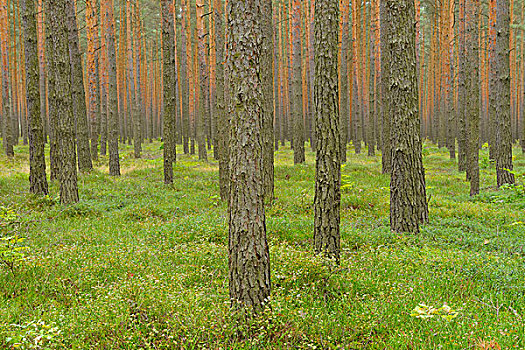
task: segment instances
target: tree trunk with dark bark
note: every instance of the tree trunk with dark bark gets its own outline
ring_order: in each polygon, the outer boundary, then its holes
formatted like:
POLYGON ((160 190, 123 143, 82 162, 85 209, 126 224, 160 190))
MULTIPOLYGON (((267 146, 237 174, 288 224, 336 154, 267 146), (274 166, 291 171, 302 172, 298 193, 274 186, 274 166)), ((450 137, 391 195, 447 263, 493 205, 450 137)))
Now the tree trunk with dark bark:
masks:
POLYGON ((389 90, 387 95, 390 101, 389 110, 392 116, 391 135, 391 152, 392 156, 390 217, 391 229, 396 232, 419 233, 419 224, 428 221, 428 207, 426 198, 425 177, 422 159, 422 145, 420 137, 420 130, 416 57, 416 25, 414 0, 386 0, 386 6, 387 20, 390 25, 388 33, 387 44, 389 61, 387 65, 389 90))
POLYGON ((21 0, 23 15, 24 38, 26 77, 26 96, 28 116, 29 132, 30 172, 29 178, 30 184, 30 192, 35 194, 44 195, 48 194, 48 186, 46 174, 46 168, 44 148, 45 144, 44 135, 43 121, 41 117, 41 112, 39 82, 39 67, 37 33, 37 22, 36 18, 37 14, 34 0, 21 0))
POLYGON ((229 61, 228 65, 229 79, 229 113, 231 117, 230 156, 230 171, 229 228, 229 286, 231 302, 234 307, 257 313, 262 310, 270 295, 270 261, 266 233, 262 163, 263 152, 262 137, 262 124, 264 116, 264 96, 261 86, 261 57, 263 53, 263 5, 260 0, 228 1, 228 35, 229 61))
POLYGON ((340 191, 341 181, 341 138, 339 110, 338 57, 339 0, 315 0, 315 56, 314 60, 315 70, 314 93, 316 135, 316 179, 314 205, 314 244, 316 253, 325 255, 339 261, 340 257, 340 207, 341 195, 340 191))

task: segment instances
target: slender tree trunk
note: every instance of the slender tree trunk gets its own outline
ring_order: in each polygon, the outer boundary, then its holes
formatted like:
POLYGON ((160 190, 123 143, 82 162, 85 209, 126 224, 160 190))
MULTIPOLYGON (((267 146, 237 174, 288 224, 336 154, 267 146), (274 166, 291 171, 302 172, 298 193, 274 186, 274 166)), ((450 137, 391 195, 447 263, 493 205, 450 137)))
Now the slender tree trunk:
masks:
POLYGON ((2 131, 3 145, 6 156, 10 157, 14 157, 13 140, 13 126, 11 122, 11 108, 12 106, 9 93, 10 75, 9 47, 8 38, 9 38, 8 31, 8 8, 3 0, 0 3, 0 50, 2 61, 2 104, 3 108, 2 115, 2 131))
POLYGON ((465 70, 467 61, 466 56, 467 54, 465 49, 466 27, 465 0, 459 0, 458 46, 458 107, 457 112, 458 134, 458 171, 466 171, 467 167, 466 154, 467 147, 466 124, 466 103, 467 99, 466 80, 467 76, 465 70))
POLYGON ((274 111, 273 83, 273 11, 272 0, 262 0, 263 14, 262 22, 263 28, 263 50, 261 60, 261 71, 262 85, 264 97, 264 115, 262 127, 263 149, 263 177, 265 200, 268 203, 272 201, 274 197, 274 111))
POLYGON ((30 192, 35 194, 44 195, 48 194, 48 186, 46 174, 46 169, 44 147, 45 143, 44 140, 43 123, 40 110, 39 71, 37 32, 37 26, 35 2, 32 0, 21 0, 21 4, 23 13, 24 45, 25 50, 26 92, 28 116, 29 120, 29 141, 30 163, 30 173, 29 177, 30 185, 30 192))
MULTIPOLYGON (((346 125, 350 117, 350 99, 348 77, 349 72, 348 69, 348 53, 350 48, 349 27, 349 2, 341 2, 342 12, 342 23, 339 24, 342 30, 341 42, 341 46, 340 85, 340 119, 340 125, 339 129, 340 133, 340 148, 341 162, 346 164, 347 158, 346 146, 348 137, 347 132, 346 125)), ((314 23, 316 19, 314 16, 314 23)))
POLYGON ((229 287, 232 304, 249 312, 258 312, 262 310, 270 295, 270 267, 269 250, 266 237, 262 164, 263 151, 262 126, 264 115, 264 95, 262 90, 261 67, 260 60, 263 54, 263 7, 259 0, 228 1, 228 37, 230 84, 229 93, 230 97, 229 112, 231 117, 230 162, 231 195, 229 202, 229 287))
POLYGON ((388 43, 390 23, 388 21, 387 5, 385 1, 381 0, 380 3, 380 19, 381 65, 381 104, 382 108, 381 112, 382 128, 382 174, 391 174, 391 165, 392 161, 390 129, 391 116, 390 111, 390 99, 388 95, 389 91, 389 76, 388 65, 390 60, 389 55, 390 53, 388 43))
POLYGON ((305 162, 304 131, 303 105, 302 72, 302 66, 301 43, 302 38, 301 33, 301 7, 300 0, 293 0, 293 26, 292 30, 293 44, 293 111, 293 125, 294 129, 293 136, 294 164, 300 164, 305 162))
POLYGON ((87 117, 82 64, 82 58, 79 49, 79 44, 77 23, 76 14, 76 7, 74 1, 66 1, 68 37, 69 43, 69 52, 71 71, 71 88, 73 107, 73 113, 76 124, 77 151, 78 155, 78 167, 81 172, 87 172, 93 169, 90 150, 89 139, 89 129, 87 117))
POLYGON ((223 3, 222 0, 214 0, 215 20, 216 46, 216 87, 217 109, 216 107, 217 116, 219 163, 219 172, 220 194, 222 200, 225 201, 229 200, 229 136, 230 132, 229 125, 229 117, 225 110, 225 94, 224 87, 225 83, 224 70, 225 57, 224 52, 225 44, 224 33, 225 35, 223 3))
POLYGON ((67 2, 62 0, 48 0, 46 6, 47 27, 49 31, 49 42, 47 55, 49 59, 50 95, 50 110, 52 117, 57 123, 57 136, 60 161, 59 171, 60 193, 60 203, 65 204, 71 204, 79 201, 77 179, 77 166, 75 146, 74 113, 72 91, 71 85, 72 81, 71 73, 70 52, 68 41, 69 31, 65 20, 67 13, 67 2))
POLYGON ((497 79, 496 99, 497 103, 496 110, 497 121, 496 134, 496 150, 495 154, 496 158, 497 182, 499 187, 505 184, 515 184, 515 178, 511 171, 513 170, 512 152, 511 109, 511 94, 510 80, 511 76, 510 67, 510 23, 509 4, 508 0, 497 0, 497 36, 496 45, 497 79))
POLYGON ((390 220, 392 230, 396 232, 403 232, 418 233, 420 223, 428 221, 428 208, 426 198, 425 177, 422 159, 422 145, 420 137, 420 125, 418 107, 418 92, 416 58, 416 39, 415 6, 413 0, 387 0, 387 20, 390 25, 387 39, 389 62, 386 69, 390 72, 388 79, 390 105, 389 109, 393 117, 391 132, 391 147, 392 158, 390 220))
POLYGON ((175 137, 175 117, 176 113, 175 92, 176 83, 175 76, 175 45, 172 5, 172 0, 161 0, 162 10, 162 42, 163 64, 163 94, 164 98, 163 129, 164 151, 164 180, 165 184, 169 184, 173 183, 173 164, 176 160, 175 137))
POLYGON ((117 81, 116 56, 115 45, 114 15, 113 14, 113 0, 103 0, 105 5, 106 17, 105 15, 106 23, 104 24, 105 32, 105 39, 107 47, 107 52, 108 64, 107 68, 108 84, 108 111, 107 115, 108 123, 108 141, 109 163, 109 173, 113 176, 120 176, 120 167, 118 141, 119 139, 119 116, 118 112, 117 81))
POLYGON ((479 94, 480 90, 479 81, 479 44, 478 40, 479 34, 478 25, 480 10, 480 0, 466 0, 466 42, 465 47, 467 54, 465 71, 466 89, 467 96, 466 105, 466 123, 467 125, 466 150, 467 177, 471 182, 470 192, 471 197, 479 193, 479 118, 479 94))
POLYGON ((315 69, 314 92, 315 116, 317 148, 316 161, 316 179, 314 205, 315 214, 314 233, 315 253, 322 253, 339 261, 340 257, 340 204, 341 196, 340 192, 341 180, 341 138, 339 110, 339 94, 337 61, 338 55, 339 0, 315 0, 315 11, 316 15, 314 20, 315 32, 315 69))

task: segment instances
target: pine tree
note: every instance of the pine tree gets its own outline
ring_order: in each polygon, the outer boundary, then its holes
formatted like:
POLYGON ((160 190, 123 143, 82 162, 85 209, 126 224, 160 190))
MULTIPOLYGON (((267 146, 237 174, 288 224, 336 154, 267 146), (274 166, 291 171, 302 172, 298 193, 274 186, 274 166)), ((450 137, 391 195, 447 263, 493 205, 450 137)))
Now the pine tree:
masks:
POLYGON ((229 283, 230 297, 233 305, 242 309, 258 312, 262 310, 270 295, 270 268, 269 251, 266 235, 262 165, 262 125, 264 114, 264 95, 261 89, 262 82, 261 73, 261 57, 263 53, 263 6, 260 0, 228 1, 228 48, 229 96, 229 113, 231 118, 230 151, 230 189, 229 212, 229 283))
POLYGON ((44 131, 40 108, 39 74, 39 70, 37 32, 37 13, 34 0, 21 0, 21 4, 23 13, 24 43, 25 53, 26 91, 29 128, 30 176, 29 174, 30 188, 30 192, 35 194, 48 195, 48 186, 46 174, 46 167, 44 149, 44 131))
POLYGON ((69 34, 66 19, 68 2, 61 0, 48 0, 46 4, 46 16, 49 42, 47 56, 49 60, 49 82, 50 116, 56 123, 56 136, 60 161, 59 166, 60 202, 64 204, 70 204, 78 202, 77 167, 75 147, 75 137, 73 104, 71 82, 72 84, 69 44, 68 40, 69 34))
POLYGON ((390 101, 389 110, 392 116, 391 124, 391 147, 392 157, 390 219, 392 231, 401 232, 419 233, 419 224, 428 220, 428 208, 426 198, 425 177, 422 159, 422 145, 420 137, 420 125, 418 107, 418 90, 416 60, 416 25, 414 0, 386 0, 386 20, 389 24, 387 43, 389 61, 387 65, 389 90, 387 95, 390 101))
POLYGON ((316 136, 316 179, 314 205, 315 213, 314 236, 315 253, 322 253, 339 261, 340 257, 340 232, 341 140, 339 109, 339 92, 337 63, 338 55, 339 0, 315 0, 315 56, 314 61, 315 69, 314 92, 316 136))

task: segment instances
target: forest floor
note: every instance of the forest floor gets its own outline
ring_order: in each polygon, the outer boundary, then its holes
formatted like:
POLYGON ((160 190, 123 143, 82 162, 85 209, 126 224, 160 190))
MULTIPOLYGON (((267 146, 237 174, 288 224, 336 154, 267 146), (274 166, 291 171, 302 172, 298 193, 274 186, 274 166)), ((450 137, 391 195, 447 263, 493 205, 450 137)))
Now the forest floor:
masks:
MULTIPOLYGON (((495 187, 495 172, 484 148, 480 156, 482 193, 473 199, 468 196, 469 187, 446 151, 427 144, 424 149, 431 220, 417 236, 396 234, 388 231, 389 177, 381 174, 381 156, 354 155, 351 149, 343 171, 342 220, 342 259, 340 267, 312 254, 314 179, 314 153, 308 152, 306 165, 293 166, 293 152, 285 147, 276 153, 276 201, 265 211, 270 248, 273 290, 270 309, 264 314, 246 323, 230 313, 228 293, 228 232, 227 207, 218 197, 218 162, 200 162, 194 157, 181 155, 175 170, 175 185, 167 187, 163 184, 161 144, 157 142, 144 145, 143 160, 132 159, 132 148, 124 147, 121 152, 122 178, 112 178, 107 175, 106 158, 101 158, 96 171, 79 177, 81 203, 66 208, 58 204, 58 184, 52 184, 50 197, 35 197, 28 193, 28 147, 18 145, 14 161, 0 155, 0 228, 2 236, 16 234, 27 249, 16 251, 26 257, 12 269, 0 266, 0 348, 33 340, 50 348, 97 349, 193 349, 197 348, 226 349, 468 349, 525 349, 525 176, 520 176, 520 186, 497 191, 495 187), (421 303, 437 309, 412 311, 421 303)), ((519 174, 525 173, 525 156, 516 148, 515 165, 519 174)), ((0 246, 5 252, 6 240, 0 246)))

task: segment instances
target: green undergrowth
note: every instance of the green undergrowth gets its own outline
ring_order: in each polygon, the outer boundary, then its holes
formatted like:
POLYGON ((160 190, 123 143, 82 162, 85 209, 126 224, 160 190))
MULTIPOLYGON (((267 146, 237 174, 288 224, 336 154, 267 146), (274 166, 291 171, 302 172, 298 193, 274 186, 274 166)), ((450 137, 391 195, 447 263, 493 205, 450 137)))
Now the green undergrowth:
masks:
POLYGON ((163 183, 161 143, 145 143, 142 160, 133 159, 130 146, 121 146, 122 177, 113 179, 107 175, 107 157, 101 157, 92 173, 79 175, 80 203, 69 207, 58 205, 58 184, 50 184, 51 194, 45 198, 28 194, 28 147, 18 146, 13 161, 0 156, 0 235, 22 238, 13 268, 0 267, 0 348, 70 349, 362 349, 484 349, 486 344, 497 344, 503 349, 525 349, 525 195, 522 191, 525 179, 525 157, 515 148, 515 162, 519 186, 496 190, 494 171, 484 148, 481 155, 481 195, 470 199, 467 183, 446 151, 428 144, 424 148, 431 221, 418 236, 393 234, 388 228, 389 177, 381 174, 381 156, 355 155, 349 146, 348 162, 343 169, 343 191, 341 204, 342 260, 340 265, 312 254, 314 181, 314 153, 308 152, 306 165, 293 166, 293 152, 287 147, 276 152, 276 199, 266 210, 271 259, 273 292, 266 313, 248 321, 230 311, 228 297, 227 207, 218 197, 218 162, 199 162, 194 156, 180 155, 175 171, 175 183, 167 188, 163 183))

